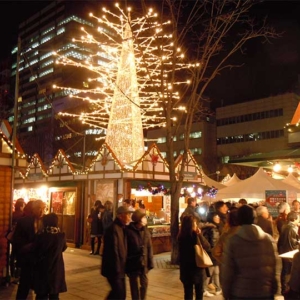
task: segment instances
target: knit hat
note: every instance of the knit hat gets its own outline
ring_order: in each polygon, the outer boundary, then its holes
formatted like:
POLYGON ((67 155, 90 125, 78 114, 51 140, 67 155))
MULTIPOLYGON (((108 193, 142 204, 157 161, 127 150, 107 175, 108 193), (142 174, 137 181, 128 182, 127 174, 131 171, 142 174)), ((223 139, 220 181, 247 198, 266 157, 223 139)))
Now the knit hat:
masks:
POLYGON ((116 215, 123 214, 132 213, 128 208, 124 206, 120 206, 120 208, 119 206, 116 213, 118 214, 116 215))
POLYGON ((146 216, 145 212, 142 210, 138 209, 134 211, 131 218, 133 222, 140 222, 143 217, 146 216))

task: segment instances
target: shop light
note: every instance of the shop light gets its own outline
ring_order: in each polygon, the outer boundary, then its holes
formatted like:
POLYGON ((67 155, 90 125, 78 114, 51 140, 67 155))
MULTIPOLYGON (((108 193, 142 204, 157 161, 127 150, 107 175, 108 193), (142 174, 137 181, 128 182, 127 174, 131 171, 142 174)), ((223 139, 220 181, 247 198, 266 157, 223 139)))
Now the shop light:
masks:
POLYGON ((288 168, 288 172, 291 173, 293 172, 293 167, 290 165, 288 168))
POLYGON ((281 166, 278 162, 274 165, 273 169, 275 172, 279 172, 281 170, 281 166))
POLYGON ((190 194, 194 191, 194 188, 192 187, 188 187, 187 190, 190 194))

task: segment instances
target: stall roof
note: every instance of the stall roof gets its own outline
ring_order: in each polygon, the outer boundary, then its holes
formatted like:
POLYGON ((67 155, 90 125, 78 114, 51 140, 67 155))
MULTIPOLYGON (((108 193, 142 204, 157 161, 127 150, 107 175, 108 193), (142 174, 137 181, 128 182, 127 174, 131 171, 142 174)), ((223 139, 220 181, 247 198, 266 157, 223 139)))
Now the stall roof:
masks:
POLYGON ((292 149, 280 150, 264 153, 257 153, 246 156, 236 158, 232 158, 227 162, 230 164, 234 164, 253 167, 261 167, 269 169, 272 169, 275 163, 279 161, 280 161, 280 164, 285 165, 293 165, 295 161, 300 160, 300 148, 296 148, 298 149, 292 149))

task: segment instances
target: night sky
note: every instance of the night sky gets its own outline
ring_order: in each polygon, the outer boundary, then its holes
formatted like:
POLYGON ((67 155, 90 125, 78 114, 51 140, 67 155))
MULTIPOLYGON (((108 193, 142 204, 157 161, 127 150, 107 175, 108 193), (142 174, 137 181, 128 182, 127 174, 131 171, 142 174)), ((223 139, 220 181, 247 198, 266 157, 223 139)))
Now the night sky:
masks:
MULTIPOLYGON (((261 17, 268 14, 268 23, 272 25, 278 32, 282 32, 282 37, 263 44, 259 40, 248 43, 245 54, 240 54, 235 57, 235 62, 245 65, 240 68, 226 71, 216 78, 213 83, 207 91, 207 95, 214 99, 214 106, 225 105, 251 100, 287 92, 294 89, 300 76, 300 1, 286 1, 267 1, 257 6, 257 16, 261 17)), ((1 37, 0 60, 8 56, 12 48, 17 42, 17 37, 18 25, 32 15, 47 5, 50 1, 41 0, 39 1, 6 1, 0 0, 0 31, 1 37)), ((101 6, 101 0, 98 1, 101 6)))

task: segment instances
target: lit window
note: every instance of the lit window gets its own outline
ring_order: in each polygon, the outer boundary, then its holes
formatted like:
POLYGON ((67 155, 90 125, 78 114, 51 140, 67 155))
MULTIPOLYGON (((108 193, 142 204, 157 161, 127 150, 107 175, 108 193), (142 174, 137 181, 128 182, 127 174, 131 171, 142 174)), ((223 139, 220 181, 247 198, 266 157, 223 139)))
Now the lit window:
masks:
POLYGON ((161 137, 157 139, 157 143, 159 144, 167 142, 166 141, 166 137, 161 137))
POLYGON ((42 77, 51 73, 55 71, 53 70, 55 69, 51 68, 45 71, 40 73, 39 76, 40 77, 42 77))
POLYGON ((196 132, 189 133, 191 134, 189 136, 190 138, 191 139, 201 138, 202 134, 202 132, 200 131, 196 132))
POLYGON ((198 155, 202 153, 202 152, 201 148, 193 148, 191 149, 190 150, 190 151, 193 155, 196 154, 198 155))

